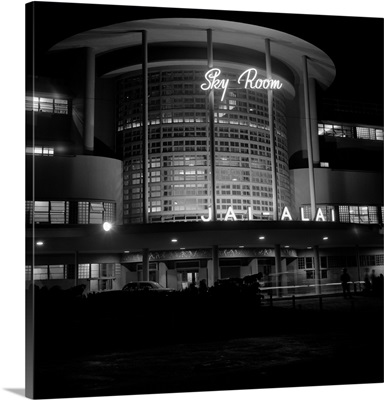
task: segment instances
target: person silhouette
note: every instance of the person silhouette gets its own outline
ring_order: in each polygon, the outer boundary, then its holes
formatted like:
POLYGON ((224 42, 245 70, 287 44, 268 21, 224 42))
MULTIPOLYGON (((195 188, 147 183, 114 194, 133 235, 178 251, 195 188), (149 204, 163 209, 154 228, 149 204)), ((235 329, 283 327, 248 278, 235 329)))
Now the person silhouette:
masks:
POLYGON ((364 292, 367 294, 369 294, 371 290, 371 283, 368 271, 368 269, 366 269, 366 272, 364 278, 364 292))
POLYGON ((350 276, 348 273, 346 268, 345 267, 342 271, 342 275, 340 277, 343 293, 344 298, 347 298, 347 295, 350 299, 351 297, 351 296, 349 284, 350 280, 350 276))

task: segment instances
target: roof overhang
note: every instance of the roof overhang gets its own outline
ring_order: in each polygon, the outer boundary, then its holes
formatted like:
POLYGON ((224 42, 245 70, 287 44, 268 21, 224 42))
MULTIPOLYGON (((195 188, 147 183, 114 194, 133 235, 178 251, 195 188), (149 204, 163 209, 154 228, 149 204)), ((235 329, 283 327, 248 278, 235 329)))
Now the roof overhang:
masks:
POLYGON ((154 19, 130 21, 83 32, 61 41, 51 48, 52 51, 89 47, 94 49, 96 55, 103 55, 121 49, 139 46, 142 42, 142 32, 146 30, 148 44, 169 43, 207 43, 207 30, 211 28, 214 44, 236 46, 265 53, 265 40, 270 39, 271 56, 288 66, 299 79, 302 75, 303 65, 303 55, 309 59, 308 68, 309 77, 317 80, 322 86, 327 87, 332 83, 335 77, 335 67, 333 61, 321 49, 298 37, 276 30, 264 27, 224 20, 184 18, 164 18, 160 19, 154 19))
POLYGON ((226 247, 236 247, 273 248, 277 244, 297 249, 305 249, 316 245, 320 247, 370 247, 383 245, 383 233, 379 225, 368 225, 331 222, 295 221, 218 221, 214 222, 201 222, 124 225, 114 226, 108 233, 99 225, 75 226, 67 226, 43 225, 27 230, 27 253, 44 254, 56 254, 72 252, 109 253, 124 253, 124 251, 140 251, 145 247, 151 251, 187 249, 209 248, 213 246, 226 247), (34 246, 37 240, 44 242, 43 246, 34 246), (171 240, 177 238, 177 243, 171 240))

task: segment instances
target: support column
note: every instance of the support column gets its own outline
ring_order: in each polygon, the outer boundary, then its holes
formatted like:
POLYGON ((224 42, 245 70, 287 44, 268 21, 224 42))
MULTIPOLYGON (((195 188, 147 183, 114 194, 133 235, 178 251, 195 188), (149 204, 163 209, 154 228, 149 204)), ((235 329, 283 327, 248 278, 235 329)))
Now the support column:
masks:
MULTIPOLYGON (((211 174, 212 208, 212 221, 217 221, 216 200, 216 187, 215 164, 215 134, 214 111, 214 91, 213 87, 209 93, 209 123, 210 145, 210 170, 211 174)), ((207 49, 208 67, 209 69, 213 68, 213 49, 212 30, 208 28, 207 33, 207 49)))
POLYGON ((314 263, 315 269, 315 293, 318 295, 322 294, 321 293, 321 275, 320 264, 319 247, 320 246, 317 245, 313 246, 314 263))
POLYGON ((311 130, 313 162, 313 166, 320 166, 320 151, 319 147, 318 124, 317 110, 316 87, 316 80, 313 78, 309 78, 309 104, 311 123, 311 130))
POLYGON ((213 272, 213 283, 215 283, 219 278, 220 280, 219 261, 219 257, 218 246, 216 245, 215 244, 212 248, 212 254, 213 272))
POLYGON ((306 137, 307 143, 308 160, 309 182, 310 195, 311 209, 311 219, 315 221, 316 213, 315 185, 314 175, 313 158, 312 142, 311 133, 311 117, 310 113, 309 92, 308 68, 307 65, 307 56, 303 56, 303 70, 304 92, 305 114, 306 137))
POLYGON ((360 246, 356 245, 356 258, 357 274, 357 278, 359 282, 359 289, 361 292, 361 285, 360 283, 362 279, 361 279, 360 262, 360 256, 359 247, 360 246))
POLYGON ((148 53, 147 32, 143 30, 142 35, 142 68, 143 92, 142 105, 143 109, 142 122, 142 148, 143 176, 143 194, 143 223, 148 223, 148 161, 149 163, 148 156, 148 53))
POLYGON ((283 296, 288 295, 288 289, 286 288, 288 285, 287 267, 287 263, 285 258, 281 260, 281 276, 280 283, 283 288, 281 290, 281 295, 283 296))
POLYGON ((78 286, 78 277, 79 273, 78 260, 78 251, 75 252, 74 275, 74 286, 78 286))
MULTIPOLYGON (((275 142, 275 133, 273 111, 273 91, 269 88, 267 92, 268 96, 268 103, 269 125, 270 134, 271 154, 271 162, 272 184, 273 211, 273 220, 278 220, 278 200, 277 177, 276 157, 275 142)), ((267 78, 272 79, 271 59, 270 48, 270 39, 265 39, 266 62, 266 66, 267 78)))
POLYGON ((143 248, 142 251, 142 280, 144 281, 148 281, 149 279, 149 249, 147 248, 143 248))
POLYGON ((275 284, 278 289, 276 289, 276 295, 279 296, 281 291, 279 288, 281 285, 281 273, 282 269, 281 264, 281 248, 280 244, 276 244, 275 247, 275 266, 276 280, 275 284))
POLYGON ((85 94, 84 117, 84 135, 83 139, 84 143, 84 149, 86 154, 93 153, 94 147, 94 129, 95 107, 95 56, 93 48, 86 48, 86 71, 85 94))

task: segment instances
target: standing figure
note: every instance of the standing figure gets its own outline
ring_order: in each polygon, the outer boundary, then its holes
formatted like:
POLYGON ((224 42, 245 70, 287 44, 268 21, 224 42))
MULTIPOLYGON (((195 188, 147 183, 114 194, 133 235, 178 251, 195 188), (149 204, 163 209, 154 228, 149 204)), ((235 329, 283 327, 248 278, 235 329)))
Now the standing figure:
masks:
POLYGON ((369 294, 371 290, 371 283, 368 271, 368 269, 367 267, 364 279, 364 292, 367 294, 369 294))
POLYGON ((347 298, 347 294, 350 299, 351 297, 351 296, 349 284, 350 280, 350 276, 347 272, 347 269, 345 268, 344 267, 343 272, 340 278, 343 291, 344 298, 347 298))

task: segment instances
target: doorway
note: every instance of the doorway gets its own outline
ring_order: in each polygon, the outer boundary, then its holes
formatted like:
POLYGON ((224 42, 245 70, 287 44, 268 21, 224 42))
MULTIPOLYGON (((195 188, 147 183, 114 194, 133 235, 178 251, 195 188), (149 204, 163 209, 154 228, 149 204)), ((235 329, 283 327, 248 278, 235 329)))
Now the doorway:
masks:
POLYGON ((177 278, 177 290, 183 290, 187 289, 193 285, 198 287, 199 281, 199 275, 200 263, 197 259, 196 261, 180 261, 176 262, 177 278))

